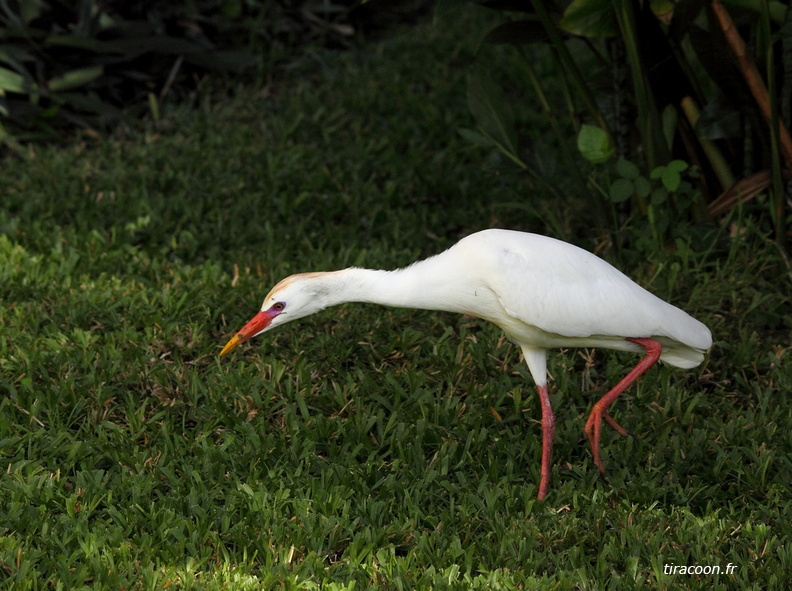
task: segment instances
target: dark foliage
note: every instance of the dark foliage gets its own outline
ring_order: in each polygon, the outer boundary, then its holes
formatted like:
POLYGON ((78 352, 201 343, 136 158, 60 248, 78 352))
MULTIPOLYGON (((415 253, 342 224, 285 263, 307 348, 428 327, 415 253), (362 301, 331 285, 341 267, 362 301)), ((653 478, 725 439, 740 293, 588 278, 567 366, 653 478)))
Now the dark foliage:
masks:
POLYGON ((157 119, 162 101, 180 102, 194 92, 208 73, 239 77, 266 78, 273 67, 307 44, 321 44, 331 47, 348 47, 358 30, 367 26, 375 32, 424 9, 427 2, 398 2, 387 10, 360 9, 354 0, 336 2, 296 0, 202 0, 179 1, 149 0, 138 2, 123 0, 19 0, 0 3, 0 142, 19 149, 19 141, 56 139, 77 126, 95 134, 111 127, 124 118, 136 118, 146 114, 157 119))
MULTIPOLYGON (((779 240, 785 235, 788 212, 785 203, 792 166, 792 140, 789 133, 792 98, 792 12, 781 2, 742 2, 685 0, 661 2, 595 0, 506 2, 499 0, 476 0, 477 4, 501 12, 504 20, 486 34, 486 43, 513 46, 521 81, 512 74, 504 86, 506 93, 491 89, 492 81, 473 74, 469 89, 478 128, 465 134, 482 144, 490 144, 530 172, 535 157, 513 116, 514 106, 497 99, 524 101, 525 92, 536 96, 558 142, 563 146, 573 134, 578 136, 578 151, 600 171, 604 168, 618 177, 617 160, 624 159, 639 164, 647 179, 660 178, 668 164, 679 161, 695 173, 696 191, 705 201, 684 199, 682 204, 671 202, 690 221, 721 215, 759 194, 770 192, 768 212, 779 240), (543 79, 536 65, 552 61, 556 66, 554 80, 543 79), (553 104, 545 98, 560 81, 566 101, 553 104)), ((638 186, 629 196, 632 213, 653 216, 652 183, 638 186)), ((567 152, 566 169, 580 168, 580 157, 567 152)), ((457 2, 446 0, 440 5, 444 11, 457 2)), ((495 69, 496 64, 480 64, 480 70, 495 69)), ((612 193, 605 189, 604 196, 613 203, 612 193)))

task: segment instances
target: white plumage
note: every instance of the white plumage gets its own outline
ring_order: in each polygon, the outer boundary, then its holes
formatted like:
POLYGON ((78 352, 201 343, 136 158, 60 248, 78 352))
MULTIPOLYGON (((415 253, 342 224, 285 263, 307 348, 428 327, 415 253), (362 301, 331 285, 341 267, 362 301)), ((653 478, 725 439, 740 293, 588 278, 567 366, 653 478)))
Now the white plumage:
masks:
POLYGON ((222 356, 241 343, 276 326, 345 302, 364 302, 399 307, 449 311, 472 315, 496 324, 519 345, 539 391, 543 413, 543 443, 542 476, 538 497, 545 498, 549 482, 549 465, 554 427, 554 419, 547 392, 546 350, 561 347, 597 347, 629 351, 647 351, 647 356, 629 375, 595 405, 586 427, 597 466, 604 471, 599 455, 599 429, 601 417, 624 435, 628 433, 604 412, 617 396, 659 358, 676 367, 691 368, 700 364, 712 343, 711 333, 704 324, 645 290, 602 259, 573 245, 546 236, 492 228, 467 236, 443 253, 398 270, 388 271, 351 268, 340 271, 296 274, 281 281, 268 293, 258 314, 224 346, 222 356))

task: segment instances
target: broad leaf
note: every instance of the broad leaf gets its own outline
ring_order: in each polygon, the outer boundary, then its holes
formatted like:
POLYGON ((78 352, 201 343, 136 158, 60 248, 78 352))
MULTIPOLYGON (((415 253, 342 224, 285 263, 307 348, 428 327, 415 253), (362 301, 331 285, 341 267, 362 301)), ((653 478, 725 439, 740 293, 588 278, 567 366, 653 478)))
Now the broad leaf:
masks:
POLYGON ((578 151, 588 160, 593 163, 601 163, 606 161, 616 152, 607 133, 600 128, 592 125, 584 124, 581 128, 577 139, 578 151))
POLYGON ((619 203, 626 201, 634 194, 634 186, 632 182, 626 179, 622 178, 615 181, 610 188, 609 195, 612 202, 619 203))
POLYGON ((559 28, 572 34, 592 38, 612 37, 618 34, 618 25, 615 17, 611 0, 575 0, 566 8, 562 19, 558 24, 559 28))
POLYGON ((640 171, 638 167, 633 163, 629 161, 624 158, 619 158, 616 167, 618 173, 623 177, 627 179, 634 180, 639 177, 640 171))
POLYGON ((635 192, 639 197, 647 197, 651 191, 651 185, 649 181, 643 176, 639 176, 633 180, 635 192))

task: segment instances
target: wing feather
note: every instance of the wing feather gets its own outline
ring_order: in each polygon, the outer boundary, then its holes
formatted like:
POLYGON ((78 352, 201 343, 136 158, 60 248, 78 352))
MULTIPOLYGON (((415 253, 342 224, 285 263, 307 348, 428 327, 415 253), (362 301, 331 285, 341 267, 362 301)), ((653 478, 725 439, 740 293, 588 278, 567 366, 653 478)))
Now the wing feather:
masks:
MULTIPOLYGON (((486 254, 487 261, 479 264, 484 270, 483 281, 489 286, 508 315, 517 320, 552 335, 574 339, 585 339, 591 337, 662 337, 669 346, 678 344, 697 350, 692 356, 698 358, 711 344, 711 334, 705 326, 681 310, 650 293, 605 261, 589 252, 567 243, 544 236, 503 230, 489 230, 470 236, 479 238, 473 246, 477 257, 486 254)), ((670 350, 667 356, 670 363, 675 354, 670 350)))

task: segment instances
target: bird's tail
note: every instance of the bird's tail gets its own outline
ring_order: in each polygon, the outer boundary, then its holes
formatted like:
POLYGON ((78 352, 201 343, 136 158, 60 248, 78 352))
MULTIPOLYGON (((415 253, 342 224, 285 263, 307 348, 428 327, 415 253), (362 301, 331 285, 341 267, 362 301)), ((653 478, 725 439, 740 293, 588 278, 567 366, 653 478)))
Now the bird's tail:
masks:
POLYGON ((704 359, 706 351, 701 349, 695 348, 676 342, 671 343, 663 342, 663 338, 657 338, 663 345, 663 350, 660 357, 660 360, 673 366, 687 369, 695 367, 701 364, 704 359))

